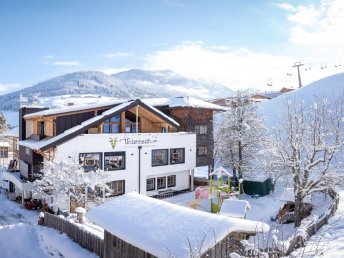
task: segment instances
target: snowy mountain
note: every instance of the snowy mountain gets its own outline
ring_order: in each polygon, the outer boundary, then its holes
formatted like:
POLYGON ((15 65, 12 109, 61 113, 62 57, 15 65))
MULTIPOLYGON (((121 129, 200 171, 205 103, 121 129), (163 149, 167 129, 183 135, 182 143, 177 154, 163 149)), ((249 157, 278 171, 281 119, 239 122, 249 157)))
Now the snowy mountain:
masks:
POLYGON ((155 94, 151 97, 156 97, 162 94, 168 96, 185 95, 203 99, 219 98, 220 97, 227 96, 233 92, 223 85, 211 82, 195 80, 184 77, 169 70, 148 71, 137 69, 132 69, 127 71, 114 74, 113 77, 124 81, 130 85, 136 85, 138 87, 146 89, 146 93, 155 94))
POLYGON ((277 122, 282 116, 285 110, 286 102, 290 100, 291 101, 302 101, 306 105, 310 105, 314 102, 315 98, 320 99, 326 99, 330 100, 342 96, 344 99, 344 72, 339 74, 333 75, 314 82, 301 88, 287 93, 279 96, 268 101, 261 103, 261 108, 260 112, 265 116, 268 124, 272 125, 277 122))
POLYGON ((158 71, 147 71, 135 69, 113 75, 109 75, 96 71, 88 71, 71 73, 45 81, 19 91, 0 96, 0 110, 17 110, 19 106, 19 98, 21 94, 28 99, 29 104, 34 103, 39 104, 42 100, 49 101, 46 99, 62 96, 78 97, 79 99, 87 94, 97 97, 99 102, 99 97, 109 97, 117 99, 125 99, 137 97, 145 98, 158 97, 168 97, 180 95, 187 95, 205 99, 213 98, 230 94, 231 90, 222 85, 185 78, 168 70, 158 71))

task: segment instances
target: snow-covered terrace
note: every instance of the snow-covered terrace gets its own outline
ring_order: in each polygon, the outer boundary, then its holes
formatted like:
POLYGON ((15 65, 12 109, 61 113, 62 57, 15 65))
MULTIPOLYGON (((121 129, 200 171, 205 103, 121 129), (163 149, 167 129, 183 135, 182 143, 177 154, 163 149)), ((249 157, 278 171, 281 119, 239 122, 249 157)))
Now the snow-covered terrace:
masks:
POLYGON ((86 214, 87 218, 113 235, 125 241, 130 244, 158 257, 190 257, 191 252, 203 253, 209 249, 228 235, 233 232, 243 232, 247 233, 266 232, 270 229, 267 224, 255 221, 233 218, 191 209, 134 193, 128 193, 112 200, 102 205, 92 209, 86 214))

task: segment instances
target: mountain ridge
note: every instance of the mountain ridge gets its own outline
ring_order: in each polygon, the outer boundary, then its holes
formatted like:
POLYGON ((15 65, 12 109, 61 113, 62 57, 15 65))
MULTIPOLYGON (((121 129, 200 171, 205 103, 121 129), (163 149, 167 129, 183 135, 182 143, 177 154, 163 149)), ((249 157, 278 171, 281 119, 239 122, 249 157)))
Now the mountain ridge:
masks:
POLYGON ((169 70, 159 70, 153 71, 137 69, 130 69, 130 70, 110 75, 97 71, 81 71, 70 73, 52 78, 38 83, 32 86, 0 96, 0 110, 17 110, 20 105, 20 94, 28 99, 28 104, 39 102, 39 99, 43 97, 50 97, 66 95, 77 95, 94 94, 106 97, 111 97, 124 99, 138 97, 144 98, 165 97, 169 97, 181 95, 187 95, 198 98, 205 99, 209 99, 231 94, 232 90, 223 85, 210 82, 201 81, 184 77, 169 70))

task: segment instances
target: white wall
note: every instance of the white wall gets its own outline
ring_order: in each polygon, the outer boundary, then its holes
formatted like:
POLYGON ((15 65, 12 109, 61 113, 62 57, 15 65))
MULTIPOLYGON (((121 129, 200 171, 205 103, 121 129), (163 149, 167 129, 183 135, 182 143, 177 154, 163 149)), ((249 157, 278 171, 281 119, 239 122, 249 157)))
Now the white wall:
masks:
POLYGON ((196 135, 189 133, 149 133, 145 134, 86 134, 78 136, 69 141, 64 143, 57 147, 55 157, 56 161, 72 159, 78 162, 79 153, 106 152, 110 152, 125 151, 126 155, 125 170, 108 171, 108 181, 125 180, 125 188, 126 192, 138 191, 139 163, 139 146, 142 146, 140 153, 141 165, 141 177, 140 192, 145 194, 146 190, 146 178, 155 177, 159 175, 176 175, 176 187, 170 188, 176 190, 181 190, 189 188, 189 170, 196 168, 196 135), (185 163, 180 164, 152 167, 152 149, 169 149, 171 148, 185 148, 185 163), (117 140, 115 148, 111 147, 110 138, 117 140))

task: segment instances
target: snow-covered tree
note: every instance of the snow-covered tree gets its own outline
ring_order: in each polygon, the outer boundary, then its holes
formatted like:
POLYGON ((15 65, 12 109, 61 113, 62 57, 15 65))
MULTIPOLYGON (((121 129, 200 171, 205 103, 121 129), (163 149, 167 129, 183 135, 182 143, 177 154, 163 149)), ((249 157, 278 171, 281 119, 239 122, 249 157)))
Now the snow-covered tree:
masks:
POLYGON ((307 105, 303 102, 287 101, 286 106, 286 117, 273 129, 272 138, 274 144, 272 153, 275 165, 280 167, 281 170, 287 172, 291 177, 293 183, 295 198, 295 227, 299 226, 302 218, 302 202, 305 197, 313 192, 318 191, 325 190, 335 182, 336 175, 331 163, 334 159, 336 154, 340 149, 342 145, 343 119, 344 109, 343 98, 335 100, 319 99, 315 98, 312 105, 307 105))
POLYGON ((1 111, 0 113, 0 133, 1 135, 5 133, 8 130, 7 121, 3 113, 1 111))
POLYGON ((88 200, 92 199, 92 201, 97 203, 102 199, 100 195, 94 195, 95 189, 101 192, 108 188, 105 183, 106 181, 106 174, 102 171, 90 171, 86 172, 77 163, 72 160, 67 161, 61 161, 57 162, 53 161, 44 161, 43 168, 40 173, 36 175, 37 179, 33 183, 38 191, 47 193, 49 195, 53 196, 54 200, 54 205, 58 206, 69 203, 71 199, 80 204, 85 204, 88 200))
POLYGON ((263 122, 263 118, 257 113, 257 104, 251 100, 248 92, 242 91, 237 91, 235 96, 228 100, 229 110, 221 114, 220 117, 216 123, 214 136, 215 144, 215 155, 219 158, 221 163, 226 167, 230 167, 237 172, 239 177, 242 177, 243 173, 248 172, 254 167, 256 167, 257 154, 263 142, 263 137, 266 130, 263 122))

